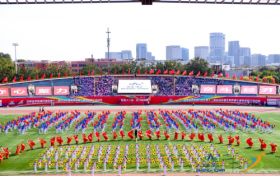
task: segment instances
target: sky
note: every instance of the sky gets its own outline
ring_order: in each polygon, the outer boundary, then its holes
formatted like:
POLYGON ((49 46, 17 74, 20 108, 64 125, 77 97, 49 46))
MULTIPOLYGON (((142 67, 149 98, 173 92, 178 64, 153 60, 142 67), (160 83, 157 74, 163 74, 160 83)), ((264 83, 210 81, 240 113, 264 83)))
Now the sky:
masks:
POLYGON ((136 43, 147 43, 148 51, 152 53, 157 60, 165 60, 166 56, 166 46, 171 45, 178 45, 189 49, 189 54, 190 58, 194 58, 194 46, 209 46, 209 34, 212 32, 221 32, 225 34, 226 42, 226 52, 228 49, 228 41, 240 41, 240 47, 251 47, 251 54, 280 54, 280 37, 279 6, 251 5, 226 5, 163 3, 155 3, 151 6, 142 6, 141 3, 109 3, 76 4, 20 5, 0 5, 0 52, 8 53, 15 59, 15 50, 11 43, 18 43, 17 54, 17 59, 34 60, 50 60, 54 61, 65 60, 83 60, 90 57, 92 53, 95 58, 104 58, 107 50, 107 36, 106 31, 109 26, 111 32, 110 36, 111 42, 109 51, 118 52, 122 50, 131 50, 134 58, 136 57, 136 43))

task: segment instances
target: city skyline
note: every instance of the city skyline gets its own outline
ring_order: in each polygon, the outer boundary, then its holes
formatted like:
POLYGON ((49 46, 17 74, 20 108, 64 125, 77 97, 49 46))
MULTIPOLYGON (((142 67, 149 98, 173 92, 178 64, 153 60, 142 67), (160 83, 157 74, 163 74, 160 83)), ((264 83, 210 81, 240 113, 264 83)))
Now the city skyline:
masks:
POLYGON ((277 44, 280 39, 280 33, 268 33, 266 25, 277 30, 279 25, 276 22, 277 7, 265 6, 245 6, 209 5, 205 6, 198 4, 180 4, 180 6, 173 4, 156 4, 151 7, 134 4, 122 4, 122 7, 127 7, 126 11, 120 12, 116 15, 112 16, 104 15, 97 18, 91 18, 98 14, 102 14, 104 8, 108 8, 112 13, 116 12, 120 4, 105 4, 87 5, 79 4, 79 8, 75 5, 58 6, 54 5, 43 6, 39 5, 33 6, 0 6, 0 16, 5 17, 1 20, 6 25, 1 29, 0 42, 0 52, 9 53, 14 60, 14 47, 12 47, 12 43, 16 42, 20 45, 17 48, 17 58, 29 60, 81 60, 85 58, 89 58, 92 53, 94 58, 103 58, 107 48, 106 38, 107 38, 106 30, 109 26, 111 32, 110 36, 111 40, 110 47, 110 51, 132 50, 132 58, 136 58, 135 44, 140 43, 147 43, 148 47, 147 51, 152 53, 156 60, 164 60, 166 57, 166 46, 173 45, 179 45, 189 49, 189 58, 193 59, 195 46, 209 46, 209 34, 217 32, 225 34, 225 49, 227 50, 229 41, 239 41, 241 46, 245 46, 251 48, 251 54, 259 53, 267 56, 270 54, 279 54, 280 50, 277 44), (198 14, 195 19, 190 19, 187 24, 181 24, 181 18, 173 18, 177 16, 187 17, 195 12, 195 9, 200 9, 209 15, 198 14), (255 19, 246 20, 242 18, 249 13, 255 16, 255 19), (171 8, 174 15, 169 15, 163 12, 171 8), (261 21, 262 23, 256 32, 254 26, 261 21), (52 13, 47 13, 50 8, 52 8, 52 13), (211 20, 219 16, 219 20, 211 20), (76 10, 81 13, 71 13, 76 10), (178 24, 180 24, 178 28, 173 26, 178 24), (220 16, 221 13, 227 13, 223 16, 220 16), (235 13, 237 9, 240 13, 235 13), (151 19, 147 17, 155 16, 151 19), (261 9, 262 14, 258 13, 261 9), (154 16, 155 12, 159 15, 154 16), (81 12, 77 9, 83 9, 81 12), (146 26, 152 27, 152 30, 146 26), (146 25, 138 25, 142 23, 146 25))

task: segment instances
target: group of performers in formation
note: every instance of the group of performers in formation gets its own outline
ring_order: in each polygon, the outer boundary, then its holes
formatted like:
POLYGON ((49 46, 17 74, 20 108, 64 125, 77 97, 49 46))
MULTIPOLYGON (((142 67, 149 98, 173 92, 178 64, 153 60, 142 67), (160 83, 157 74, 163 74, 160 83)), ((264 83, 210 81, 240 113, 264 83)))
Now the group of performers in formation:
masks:
MULTIPOLYGON (((184 140, 188 136, 192 141, 196 136, 195 131, 197 134, 197 138, 201 141, 205 141, 204 133, 198 133, 198 127, 202 126, 207 133, 207 136, 210 142, 214 142, 213 132, 214 134, 218 126, 228 132, 234 132, 239 128, 244 131, 247 131, 249 127, 253 133, 257 128, 264 132, 268 131, 272 133, 275 126, 265 121, 263 121, 253 115, 251 116, 246 113, 242 113, 238 111, 231 111, 215 110, 214 112, 208 111, 195 111, 191 109, 187 112, 177 111, 166 111, 159 109, 159 114, 168 130, 164 131, 160 131, 160 127, 163 123, 160 123, 160 118, 156 112, 151 110, 145 112, 149 129, 143 133, 141 129, 142 125, 141 122, 143 118, 141 117, 142 111, 140 110, 131 113, 132 117, 130 120, 131 130, 126 134, 131 139, 138 138, 142 140, 145 134, 151 141, 154 133, 157 139, 161 139, 161 132, 162 132, 167 141, 170 137, 170 130, 175 129, 174 140, 178 140, 181 134, 181 139, 184 140), (181 122, 186 130, 181 132, 179 130, 179 122, 181 122), (188 131, 190 135, 186 135, 188 131)), ((67 144, 71 143, 72 139, 74 139, 76 144, 79 144, 78 135, 79 131, 82 130, 82 135, 83 143, 89 142, 93 142, 93 133, 99 143, 101 136, 107 141, 109 138, 107 132, 104 132, 110 113, 110 111, 103 112, 97 116, 97 120, 94 122, 95 112, 87 112, 85 117, 80 118, 81 114, 79 111, 75 110, 68 116, 68 112, 61 112, 55 113, 48 111, 47 112, 39 113, 37 117, 35 112, 14 119, 3 125, 2 128, 7 135, 8 130, 18 129, 18 133, 22 134, 26 131, 31 129, 31 126, 39 129, 39 133, 47 133, 49 129, 55 126, 56 128, 56 133, 62 133, 68 130, 75 122, 75 135, 71 136, 67 136, 67 144), (87 135, 85 135, 85 131, 90 124, 94 127, 94 131, 87 135)), ((116 113, 111 127, 112 129, 113 140, 117 139, 118 135, 116 131, 119 130, 119 134, 123 140, 126 135, 123 129, 126 112, 122 111, 117 113, 116 113)), ((54 146, 56 141, 60 145, 62 145, 64 141, 61 136, 57 136, 50 139, 50 145, 54 146)), ((236 138, 237 145, 241 144, 239 136, 227 136, 229 144, 233 144, 236 138)), ((8 158, 10 152, 8 148, 2 148, 3 152, 0 152, 0 163, 3 159, 3 157, 8 158)), ((24 142, 23 144, 18 145, 15 153, 18 154, 24 151, 25 147, 24 142)), ((253 147, 252 137, 245 140, 249 147, 253 147)), ((27 139, 31 150, 36 144, 33 140, 27 139)), ((261 145, 260 149, 264 149, 268 146, 263 140, 259 139, 261 145)), ((277 145, 270 142, 271 150, 274 153, 277 149, 277 145)), ((39 139, 42 149, 47 142, 43 139, 39 139)), ((220 143, 223 143, 223 137, 221 133, 218 137, 220 143)))

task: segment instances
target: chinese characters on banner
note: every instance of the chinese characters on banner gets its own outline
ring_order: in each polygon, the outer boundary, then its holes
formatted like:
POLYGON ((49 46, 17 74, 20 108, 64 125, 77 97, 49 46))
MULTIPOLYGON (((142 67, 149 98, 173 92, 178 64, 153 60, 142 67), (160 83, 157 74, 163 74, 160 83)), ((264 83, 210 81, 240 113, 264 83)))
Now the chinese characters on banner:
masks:
POLYGON ((232 85, 218 85, 217 88, 217 94, 232 94, 232 85))
POLYGON ((0 88, 0 97, 8 97, 9 95, 9 93, 8 88, 0 88))
POLYGON ((241 86, 241 94, 257 94, 257 86, 241 86))
POLYGON ((36 95, 52 95, 51 88, 52 87, 36 87, 36 95))
POLYGON ((54 95, 69 95, 69 87, 67 86, 54 86, 54 95))
POLYGON ((215 85, 201 85, 200 89, 200 93, 203 94, 215 94, 216 89, 215 85))
POLYGON ((11 96, 28 96, 27 91, 27 87, 12 87, 11 90, 11 96))

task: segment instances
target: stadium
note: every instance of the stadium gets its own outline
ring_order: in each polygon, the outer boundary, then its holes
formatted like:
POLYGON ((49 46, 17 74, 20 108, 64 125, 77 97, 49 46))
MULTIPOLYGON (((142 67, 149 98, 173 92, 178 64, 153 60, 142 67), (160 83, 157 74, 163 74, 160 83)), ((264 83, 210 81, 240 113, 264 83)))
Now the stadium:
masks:
POLYGON ((0 124, 1 128, 0 139, 1 152, 0 157, 0 175, 47 175, 96 174, 119 175, 123 174, 180 175, 187 173, 191 175, 226 174, 262 174, 279 175, 279 162, 280 155, 277 149, 280 121, 276 120, 279 115, 279 84, 209 77, 177 75, 173 74, 169 75, 157 74, 111 75, 95 75, 66 77, 34 80, 0 84, 0 124), (37 110, 44 106, 44 111, 37 110))

